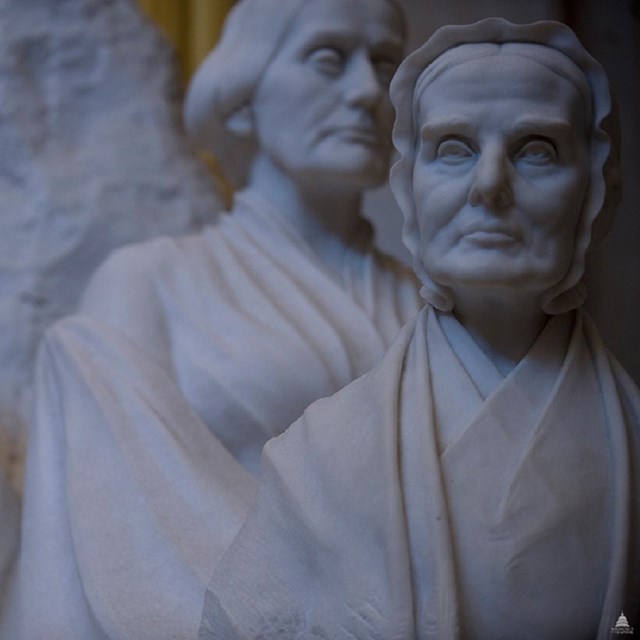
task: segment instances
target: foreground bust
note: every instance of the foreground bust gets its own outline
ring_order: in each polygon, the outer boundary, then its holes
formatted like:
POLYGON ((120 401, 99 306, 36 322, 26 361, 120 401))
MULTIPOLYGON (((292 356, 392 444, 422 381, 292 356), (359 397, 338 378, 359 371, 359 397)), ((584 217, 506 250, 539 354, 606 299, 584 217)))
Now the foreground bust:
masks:
POLYGON ((519 26, 495 18, 471 26, 443 28, 402 64, 391 87, 398 115, 393 138, 401 156, 392 173, 392 186, 406 217, 404 234, 429 304, 403 332, 379 365, 333 397, 314 403, 284 435, 265 446, 258 498, 250 517, 213 575, 205 606, 200 638, 303 638, 524 640, 607 639, 623 608, 632 626, 638 620, 640 589, 639 527, 640 393, 602 343, 591 320, 582 309, 584 257, 593 235, 603 232, 618 191, 610 96, 604 73, 567 28, 554 22, 519 26))

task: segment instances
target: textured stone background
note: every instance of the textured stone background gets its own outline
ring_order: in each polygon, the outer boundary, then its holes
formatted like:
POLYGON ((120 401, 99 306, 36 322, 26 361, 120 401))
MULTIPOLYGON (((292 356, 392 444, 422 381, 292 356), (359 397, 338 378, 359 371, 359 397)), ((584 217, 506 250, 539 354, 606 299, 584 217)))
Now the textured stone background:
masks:
POLYGON ((141 15, 134 0, 0 0, 0 468, 11 464, 23 439, 22 422, 30 407, 29 385, 34 354, 43 329, 55 319, 73 311, 89 275, 113 247, 159 234, 177 234, 193 229, 220 209, 220 200, 208 173, 187 146, 180 124, 181 83, 172 50, 141 15))

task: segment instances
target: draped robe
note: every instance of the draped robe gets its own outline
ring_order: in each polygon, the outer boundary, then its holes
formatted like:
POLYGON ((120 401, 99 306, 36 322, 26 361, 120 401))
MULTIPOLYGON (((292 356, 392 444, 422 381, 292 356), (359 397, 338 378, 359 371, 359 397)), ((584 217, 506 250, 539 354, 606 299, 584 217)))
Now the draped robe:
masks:
POLYGON ((375 364, 403 323, 416 314, 419 306, 416 283, 407 270, 373 250, 368 222, 334 266, 327 265, 255 196, 239 195, 233 212, 199 234, 177 239, 163 238, 117 252, 95 277, 86 294, 80 315, 64 320, 47 333, 39 354, 37 418, 31 431, 26 476, 22 551, 3 635, 12 640, 196 638, 207 583, 217 559, 236 534, 252 502, 260 450, 267 439, 281 432, 315 399, 333 393, 375 364))
POLYGON ((253 474, 257 473, 262 445, 293 422, 312 401, 331 394, 371 368, 379 360, 404 323, 413 318, 420 309, 417 283, 412 272, 373 248, 371 225, 363 219, 348 247, 329 265, 256 193, 245 191, 237 195, 232 215, 221 215, 217 224, 196 235, 177 239, 164 238, 118 252, 96 275, 84 295, 81 314, 108 324, 150 354, 176 381, 191 406, 231 452, 253 474))
POLYGON ((257 500, 243 528, 216 568, 207 593, 200 634, 201 640, 257 639, 478 640, 505 638, 517 640, 605 640, 623 608, 632 626, 640 612, 639 515, 640 393, 602 343, 591 321, 583 311, 552 318, 526 356, 510 374, 504 378, 452 316, 425 309, 414 327, 408 324, 382 361, 372 370, 330 398, 316 401, 286 433, 265 446, 257 500))

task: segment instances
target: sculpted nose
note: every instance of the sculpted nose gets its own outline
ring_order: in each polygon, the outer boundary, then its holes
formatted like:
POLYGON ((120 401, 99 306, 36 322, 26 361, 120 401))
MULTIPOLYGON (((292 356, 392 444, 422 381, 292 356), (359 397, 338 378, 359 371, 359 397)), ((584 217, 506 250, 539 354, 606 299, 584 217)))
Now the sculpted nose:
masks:
POLYGON ((469 203, 473 206, 484 205, 493 210, 499 210, 507 208, 513 203, 513 199, 510 184, 508 166, 508 159, 503 151, 495 147, 484 150, 477 161, 472 185, 469 194, 469 203))
POLYGON ((349 105, 356 107, 372 108, 376 105, 382 94, 382 87, 373 64, 367 55, 361 55, 355 57, 351 64, 350 72, 345 79, 346 85, 345 96, 349 105))

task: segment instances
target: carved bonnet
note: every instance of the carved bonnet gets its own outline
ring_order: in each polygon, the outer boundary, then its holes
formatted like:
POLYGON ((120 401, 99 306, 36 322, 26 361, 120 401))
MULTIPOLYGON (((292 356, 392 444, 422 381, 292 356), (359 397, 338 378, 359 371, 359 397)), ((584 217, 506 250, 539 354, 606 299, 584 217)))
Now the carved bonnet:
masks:
POLYGON ((391 98, 397 113, 393 136, 394 144, 401 156, 391 169, 391 186, 404 216, 403 239, 413 258, 413 266, 423 285, 421 293, 426 300, 440 310, 451 311, 454 302, 448 290, 431 279, 422 262, 419 249, 420 242, 412 184, 412 178, 418 131, 416 124, 416 98, 425 82, 424 78, 448 56, 463 58, 482 52, 471 48, 463 54, 461 45, 482 44, 504 45, 519 43, 511 48, 518 53, 540 61, 564 76, 581 74, 585 77, 574 78, 576 84, 583 86, 591 116, 589 129, 591 156, 590 181, 576 232, 573 260, 565 277, 544 295, 541 305, 546 313, 557 314, 579 307, 584 301, 586 293, 582 280, 584 274, 586 253, 593 238, 602 237, 610 226, 620 195, 619 162, 619 143, 616 116, 606 76, 601 66, 584 48, 569 28, 557 22, 539 22, 528 25, 516 25, 499 18, 491 18, 471 25, 443 27, 402 63, 391 85, 391 98))

